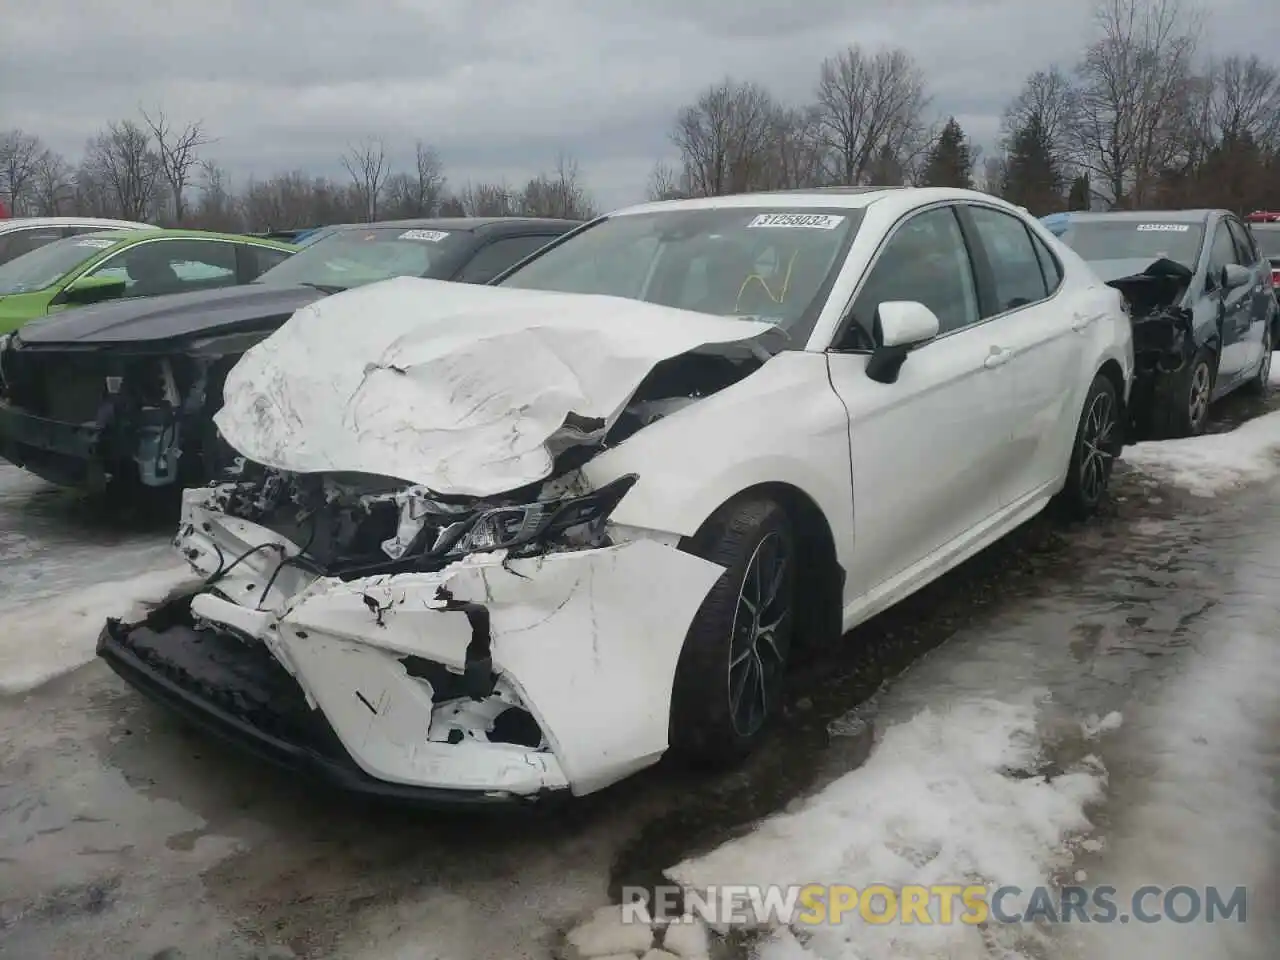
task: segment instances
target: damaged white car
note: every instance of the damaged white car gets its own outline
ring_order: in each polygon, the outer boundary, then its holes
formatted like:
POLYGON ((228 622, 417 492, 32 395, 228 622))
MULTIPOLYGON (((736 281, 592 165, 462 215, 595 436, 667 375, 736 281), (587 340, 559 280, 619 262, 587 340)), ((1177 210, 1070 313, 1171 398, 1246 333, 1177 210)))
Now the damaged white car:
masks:
POLYGON ((1057 500, 1074 515, 1089 515, 1105 494, 1133 371, 1131 328, 1119 296, 1025 212, 984 194, 961 190, 849 188, 678 201, 623 209, 564 237, 486 288, 402 278, 332 296, 298 311, 276 334, 250 349, 228 378, 217 427, 244 459, 239 476, 187 494, 176 546, 207 583, 136 623, 107 622, 98 652, 136 688, 275 761, 321 773, 352 789, 443 803, 589 794, 675 751, 694 762, 728 762, 753 748, 778 706, 788 658, 800 644, 824 643, 921 587, 1057 500))

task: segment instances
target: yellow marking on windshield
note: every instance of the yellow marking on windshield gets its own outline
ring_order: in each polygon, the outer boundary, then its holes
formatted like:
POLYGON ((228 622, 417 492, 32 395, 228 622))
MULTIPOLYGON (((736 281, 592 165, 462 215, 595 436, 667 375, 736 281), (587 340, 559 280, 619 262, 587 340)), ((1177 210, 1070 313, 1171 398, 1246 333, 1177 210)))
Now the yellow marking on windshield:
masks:
POLYGON ((734 309, 735 313, 739 311, 742 298, 753 280, 757 282, 771 301, 780 305, 784 303, 789 287, 793 266, 798 256, 799 250, 795 250, 791 255, 783 278, 781 288, 775 297, 766 279, 758 273, 751 273, 744 280, 736 296, 734 309))

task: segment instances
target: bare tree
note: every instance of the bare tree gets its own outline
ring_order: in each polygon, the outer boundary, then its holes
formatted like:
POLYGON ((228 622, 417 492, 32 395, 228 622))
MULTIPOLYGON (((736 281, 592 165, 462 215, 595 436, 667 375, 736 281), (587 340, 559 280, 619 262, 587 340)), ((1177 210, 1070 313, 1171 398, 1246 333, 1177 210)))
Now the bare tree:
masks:
POLYGON ((38 159, 33 173, 30 194, 35 214, 41 216, 57 216, 66 213, 74 200, 76 190, 74 172, 63 156, 46 148, 38 159))
POLYGON ((646 197, 652 201, 660 201, 684 198, 688 193, 681 181, 681 176, 670 164, 660 161, 652 168, 646 189, 646 197))
POLYGON ((119 216, 134 220, 145 220, 152 212, 157 186, 162 176, 163 164, 153 145, 149 131, 130 120, 109 123, 106 130, 88 142, 83 167, 83 173, 97 184, 106 202, 112 205, 119 216))
POLYGON ((19 129, 14 129, 0 134, 0 198, 4 198, 12 215, 17 216, 23 206, 45 148, 40 139, 19 129))
POLYGON ((1213 92, 1210 98, 1210 118, 1217 141, 1248 138, 1257 144, 1273 148, 1280 146, 1280 68, 1262 61, 1255 55, 1246 58, 1235 56, 1226 58, 1213 72, 1213 92))
POLYGON ((826 150, 822 136, 819 111, 816 107, 802 108, 779 108, 773 111, 769 121, 770 148, 766 155, 766 162, 759 187, 763 189, 791 189, 817 186, 827 182, 826 163, 826 150))
POLYGON ((387 178, 383 189, 384 201, 384 216, 395 218, 426 217, 438 215, 444 198, 446 181, 442 163, 437 152, 419 140, 415 148, 415 170, 411 173, 396 173, 387 178))
POLYGON ((1076 124, 1080 98, 1068 75, 1056 65, 1029 75, 1018 93, 1004 111, 1002 119, 1002 146, 1008 150, 1011 138, 1034 124, 1059 155, 1065 155, 1069 137, 1076 124))
POLYGON ((778 106, 770 94, 760 85, 726 79, 705 90, 694 103, 679 110, 671 139, 681 153, 682 174, 693 196, 716 196, 760 189, 769 161, 771 139, 778 106))
POLYGON ((194 221, 200 228, 223 231, 236 231, 242 228, 242 217, 227 182, 226 172, 216 162, 204 161, 200 163, 200 191, 194 214, 194 221))
POLYGON ((587 220, 596 215, 595 206, 582 183, 577 162, 561 153, 552 172, 538 174, 527 183, 520 198, 520 212, 526 216, 587 220))
POLYGON ((886 150, 902 161, 919 150, 924 133, 921 117, 929 102, 922 69, 904 49, 883 50, 873 54, 855 45, 822 62, 816 94, 817 118, 822 141, 830 154, 832 178, 841 184, 865 184, 870 167, 886 150))
POLYGON ((1188 146, 1196 82, 1193 67, 1199 22, 1185 13, 1181 0, 1101 0, 1095 13, 1101 36, 1089 47, 1077 71, 1080 82, 1079 105, 1073 126, 1076 163, 1108 189, 1115 206, 1143 206, 1163 171, 1176 163, 1188 146))
POLYGON ((519 213, 520 201, 505 183, 481 183, 466 186, 455 198, 462 210, 464 216, 481 217, 513 216, 519 213))
POLYGON ((179 127, 173 126, 162 110, 157 109, 153 117, 144 110, 140 110, 143 121, 154 137, 163 175, 171 191, 172 210, 174 222, 180 224, 186 220, 185 193, 192 175, 199 164, 198 150, 212 142, 204 133, 201 120, 179 127))
POLYGON ((348 152, 342 157, 342 164, 349 174, 362 206, 364 220, 371 222, 377 220, 379 203, 389 171, 384 142, 379 138, 371 137, 356 145, 349 146, 348 152))

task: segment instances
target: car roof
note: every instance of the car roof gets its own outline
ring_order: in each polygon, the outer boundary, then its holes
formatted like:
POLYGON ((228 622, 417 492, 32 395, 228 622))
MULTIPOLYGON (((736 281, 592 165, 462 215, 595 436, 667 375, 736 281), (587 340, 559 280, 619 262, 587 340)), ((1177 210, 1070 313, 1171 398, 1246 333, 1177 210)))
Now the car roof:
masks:
POLYGON ((203 239, 213 239, 236 242, 242 242, 286 250, 297 250, 295 245, 271 239, 244 235, 195 230, 158 228, 151 229, 117 230, 106 230, 80 235, 72 239, 94 238, 109 239, 117 243, 123 243, 146 239, 180 239, 184 238, 203 239))
POLYGON ((324 231, 389 228, 418 229, 430 229, 451 232, 480 232, 510 226, 555 228, 567 231, 580 225, 585 221, 555 218, 517 217, 436 217, 432 218, 417 218, 356 223, 335 224, 320 228, 324 231))
POLYGON ((928 203, 947 201, 976 201, 1013 210, 1022 209, 993 195, 970 189, 946 187, 884 186, 837 186, 735 194, 711 197, 652 201, 612 211, 610 217, 685 209, 764 208, 840 208, 853 210, 864 209, 875 203, 890 203, 905 210, 928 203))
POLYGON ((1204 208, 1202 209, 1146 211, 1123 211, 1073 212, 1066 215, 1069 222, 1096 222, 1187 223, 1203 224, 1216 217, 1228 213, 1222 210, 1204 208))
POLYGON ((80 226, 154 231, 160 229, 155 226, 139 222, 106 218, 67 216, 56 216, 52 217, 25 217, 0 220, 0 233, 18 229, 46 227, 69 227, 80 226))

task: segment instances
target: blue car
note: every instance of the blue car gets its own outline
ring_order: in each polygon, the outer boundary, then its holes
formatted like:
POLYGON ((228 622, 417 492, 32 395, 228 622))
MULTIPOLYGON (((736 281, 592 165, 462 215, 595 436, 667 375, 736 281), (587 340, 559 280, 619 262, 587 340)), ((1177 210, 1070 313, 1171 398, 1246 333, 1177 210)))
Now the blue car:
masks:
POLYGON ((1176 211, 1074 212, 1042 218, 1047 228, 1089 263, 1101 280, 1121 291, 1133 316, 1136 376, 1131 404, 1133 439, 1191 436, 1204 432, 1210 403, 1241 388, 1264 395, 1268 390, 1272 352, 1280 326, 1269 261, 1259 251, 1253 236, 1238 217, 1226 210, 1205 209, 1176 211))

